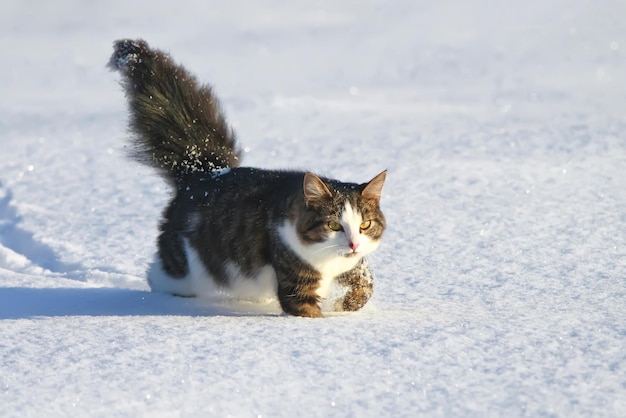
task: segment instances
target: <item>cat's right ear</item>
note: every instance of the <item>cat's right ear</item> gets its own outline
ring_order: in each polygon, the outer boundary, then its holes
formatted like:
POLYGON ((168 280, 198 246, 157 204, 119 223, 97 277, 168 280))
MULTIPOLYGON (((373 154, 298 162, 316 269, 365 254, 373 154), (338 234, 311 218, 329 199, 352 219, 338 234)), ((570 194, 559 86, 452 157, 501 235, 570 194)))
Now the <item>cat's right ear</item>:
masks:
POLYGON ((368 183, 366 185, 362 191, 362 197, 366 199, 372 200, 378 204, 380 200, 383 185, 385 181, 386 177, 387 169, 379 174, 375 177, 368 183))
POLYGON ((331 198, 332 194, 328 187, 319 177, 312 173, 309 172, 304 175, 303 188, 306 206, 310 204, 325 198, 331 198))

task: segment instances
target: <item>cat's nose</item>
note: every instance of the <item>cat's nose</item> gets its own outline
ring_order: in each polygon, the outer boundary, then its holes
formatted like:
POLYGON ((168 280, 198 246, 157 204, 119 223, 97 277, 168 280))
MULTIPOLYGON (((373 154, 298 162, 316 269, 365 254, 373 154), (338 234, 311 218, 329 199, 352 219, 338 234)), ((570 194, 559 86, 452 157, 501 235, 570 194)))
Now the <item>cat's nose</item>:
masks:
POLYGON ((359 246, 359 243, 357 242, 351 242, 349 244, 349 248, 355 253, 359 246))

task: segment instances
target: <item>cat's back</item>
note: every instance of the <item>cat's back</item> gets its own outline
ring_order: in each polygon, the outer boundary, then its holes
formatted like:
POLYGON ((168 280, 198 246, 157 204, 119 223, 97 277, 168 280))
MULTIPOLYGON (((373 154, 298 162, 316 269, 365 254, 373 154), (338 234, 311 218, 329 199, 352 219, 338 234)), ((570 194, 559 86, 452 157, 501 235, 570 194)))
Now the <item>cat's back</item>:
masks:
POLYGON ((290 207, 299 201, 303 201, 302 184, 305 173, 296 171, 272 170, 266 170, 247 167, 238 167, 209 172, 198 172, 190 174, 180 182, 175 200, 180 207, 185 207, 184 212, 194 212, 224 220, 234 217, 239 218, 259 218, 258 221, 284 216, 290 207))

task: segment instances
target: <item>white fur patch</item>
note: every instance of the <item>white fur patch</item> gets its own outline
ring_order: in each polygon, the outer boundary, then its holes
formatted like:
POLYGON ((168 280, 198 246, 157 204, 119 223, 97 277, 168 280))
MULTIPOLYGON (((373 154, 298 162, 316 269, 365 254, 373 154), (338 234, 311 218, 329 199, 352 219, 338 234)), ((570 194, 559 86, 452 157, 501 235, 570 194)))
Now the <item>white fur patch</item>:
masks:
POLYGON ((344 229, 344 233, 347 243, 348 249, 350 249, 349 244, 354 243, 359 247, 354 251, 358 253, 362 251, 360 247, 362 239, 361 240, 360 226, 363 221, 362 215, 357 210, 351 206, 349 202, 347 202, 341 216, 340 223, 344 229))
POLYGON ((275 269, 268 264, 258 271, 255 276, 251 277, 245 276, 234 263, 227 263, 225 267, 228 273, 229 279, 229 288, 226 290, 229 295, 238 299, 261 302, 265 302, 277 298, 277 283, 275 269))
POLYGON ((225 266, 227 272, 229 285, 225 288, 217 286, 214 279, 205 268, 196 250, 189 245, 188 241, 184 240, 184 247, 189 269, 188 274, 182 278, 174 278, 163 271, 158 254, 148 270, 148 281, 152 291, 183 296, 194 296, 211 298, 227 296, 233 298, 261 302, 267 302, 276 298, 277 290, 276 274, 272 266, 267 265, 258 271, 257 275, 253 277, 245 277, 234 263, 227 262, 225 266))
POLYGON ((214 281, 209 275, 198 256, 197 252, 191 248, 186 240, 184 240, 184 247, 189 270, 187 275, 181 278, 174 278, 163 271, 158 253, 155 257, 155 261, 149 266, 148 273, 148 281, 152 291, 177 295, 182 296, 195 296, 214 295, 220 292, 214 281))
POLYGON ((340 285, 336 280, 332 280, 329 285, 327 291, 326 297, 320 301, 320 307, 323 312, 333 312, 340 311, 343 309, 338 309, 338 301, 343 300, 349 289, 348 287, 340 285))

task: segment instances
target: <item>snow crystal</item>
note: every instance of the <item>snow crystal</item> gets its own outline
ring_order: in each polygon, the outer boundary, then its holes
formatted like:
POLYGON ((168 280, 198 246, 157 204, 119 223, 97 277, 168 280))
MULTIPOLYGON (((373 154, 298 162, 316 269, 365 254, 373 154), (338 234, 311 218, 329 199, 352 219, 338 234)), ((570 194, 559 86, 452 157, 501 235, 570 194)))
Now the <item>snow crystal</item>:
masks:
POLYGON ((231 168, 224 168, 216 170, 215 170, 211 172, 211 177, 214 179, 221 176, 226 174, 230 172, 231 170, 231 168))

